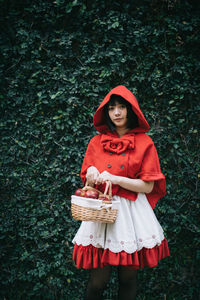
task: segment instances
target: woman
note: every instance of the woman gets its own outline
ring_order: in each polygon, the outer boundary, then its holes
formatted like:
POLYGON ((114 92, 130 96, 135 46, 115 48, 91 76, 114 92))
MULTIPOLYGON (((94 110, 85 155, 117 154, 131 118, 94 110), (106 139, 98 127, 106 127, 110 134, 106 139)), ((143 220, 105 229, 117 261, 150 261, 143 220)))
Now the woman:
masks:
POLYGON ((102 190, 107 180, 111 181, 112 185, 113 201, 120 200, 120 205, 116 221, 112 224, 107 224, 95 222, 83 222, 73 240, 74 245, 73 258, 78 268, 91 269, 91 274, 86 293, 85 300, 102 299, 102 295, 110 276, 111 265, 117 266, 119 282, 118 300, 134 300, 136 295, 136 273, 138 268, 149 267, 155 267, 160 259, 169 256, 169 249, 161 227, 157 220, 153 210, 158 200, 166 194, 165 176, 161 173, 158 156, 154 145, 151 139, 146 133, 150 128, 142 112, 134 95, 125 86, 118 86, 109 92, 94 115, 94 126, 100 133, 91 139, 85 155, 81 171, 81 177, 84 184, 86 180, 92 186, 96 186, 102 190))

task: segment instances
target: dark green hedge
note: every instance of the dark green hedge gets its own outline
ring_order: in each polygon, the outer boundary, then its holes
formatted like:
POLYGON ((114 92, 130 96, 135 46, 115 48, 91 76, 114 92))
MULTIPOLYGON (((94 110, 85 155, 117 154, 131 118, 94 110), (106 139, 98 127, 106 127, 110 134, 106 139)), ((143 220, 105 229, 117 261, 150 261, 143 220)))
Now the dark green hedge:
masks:
MULTIPOLYGON (((0 280, 1 284, 0 297, 7 300, 14 299, 81 299, 88 276, 87 271, 76 270, 71 259, 73 246, 71 241, 80 223, 72 220, 70 213, 70 195, 81 183, 79 175, 81 165, 88 141, 96 133, 92 125, 92 116, 99 103, 110 89, 120 84, 127 86, 137 97, 141 107, 151 126, 150 134, 156 145, 161 162, 161 166, 167 180, 167 194, 158 204, 155 211, 166 233, 171 253, 171 257, 161 262, 157 268, 139 271, 138 299, 157 300, 163 299, 172 300, 198 300, 199 269, 197 264, 199 258, 198 229, 199 205, 198 193, 199 165, 199 95, 200 91, 199 78, 200 67, 199 56, 199 1, 173 0, 113 1, 95 0, 53 1, 1 0, 1 51, 0 68, 1 80, 0 101, 1 117, 0 121, 1 135, 0 153, 1 157, 0 169, 1 189, 0 251, 1 263, 0 280)), ((117 280, 115 270, 105 296, 110 299, 116 294, 117 280)))

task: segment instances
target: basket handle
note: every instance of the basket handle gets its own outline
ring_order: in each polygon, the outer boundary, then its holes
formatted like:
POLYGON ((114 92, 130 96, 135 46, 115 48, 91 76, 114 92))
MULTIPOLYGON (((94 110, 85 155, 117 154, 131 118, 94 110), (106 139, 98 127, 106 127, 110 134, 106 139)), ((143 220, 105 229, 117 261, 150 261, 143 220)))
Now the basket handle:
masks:
POLYGON ((106 185, 105 190, 103 195, 106 196, 108 194, 110 200, 112 197, 112 186, 111 181, 106 181, 106 185))
MULTIPOLYGON (((112 198, 112 185, 111 181, 107 181, 105 182, 106 186, 105 184, 105 189, 103 195, 105 198, 107 195, 109 200, 104 200, 104 202, 106 202, 110 203, 110 202, 112 198)), ((84 187, 83 186, 83 190, 88 191, 86 190, 91 190, 96 191, 100 194, 102 194, 99 190, 88 185, 88 183, 86 179, 86 183, 84 187)))
POLYGON ((99 193, 99 191, 95 188, 88 185, 88 181, 86 179, 85 187, 84 185, 83 190, 89 190, 87 189, 91 190, 96 191, 99 193))

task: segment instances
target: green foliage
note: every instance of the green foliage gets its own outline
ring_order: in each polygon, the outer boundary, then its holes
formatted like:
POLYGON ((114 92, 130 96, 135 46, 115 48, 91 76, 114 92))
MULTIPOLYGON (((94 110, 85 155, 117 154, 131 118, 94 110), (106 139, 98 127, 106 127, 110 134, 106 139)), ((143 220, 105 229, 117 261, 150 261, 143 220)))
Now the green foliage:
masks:
MULTIPOLYGON (((138 299, 161 299, 192 300, 198 299, 198 270, 197 263, 199 258, 198 229, 198 181, 200 176, 199 165, 199 126, 198 122, 199 104, 199 6, 198 1, 155 0, 131 1, 67 1, 63 0, 49 1, 10 1, 1 0, 1 49, 0 72, 1 76, 0 99, 1 118, 0 123, 1 132, 0 163, 1 192, 0 249, 1 265, 0 280, 1 284, 0 295, 2 299, 80 299, 85 287, 88 272, 75 269, 71 258, 73 246, 71 241, 80 223, 72 220, 70 213, 70 195, 81 183, 79 175, 81 165, 88 141, 95 133, 92 123, 92 116, 98 105, 110 89, 120 84, 127 86, 137 97, 141 107, 151 126, 150 134, 156 145, 161 162, 161 166, 167 180, 167 194, 158 204, 155 211, 166 233, 171 253, 171 258, 164 260, 156 269, 139 271, 139 288, 138 299)), ((111 299, 115 293, 116 277, 115 272, 106 295, 111 299)))

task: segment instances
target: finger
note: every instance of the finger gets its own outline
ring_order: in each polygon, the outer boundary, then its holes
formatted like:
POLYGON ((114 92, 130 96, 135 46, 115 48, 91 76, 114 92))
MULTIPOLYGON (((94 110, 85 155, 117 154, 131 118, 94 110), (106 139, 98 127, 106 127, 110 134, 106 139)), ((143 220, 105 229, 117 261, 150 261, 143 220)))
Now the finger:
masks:
POLYGON ((95 182, 97 184, 102 184, 103 182, 103 178, 99 176, 98 176, 95 182))
POLYGON ((95 181, 93 176, 92 175, 88 175, 90 176, 87 176, 87 179, 88 183, 93 184, 95 181))
POLYGON ((100 174, 95 173, 97 174, 93 174, 95 175, 93 177, 94 181, 96 181, 99 175, 100 174))

